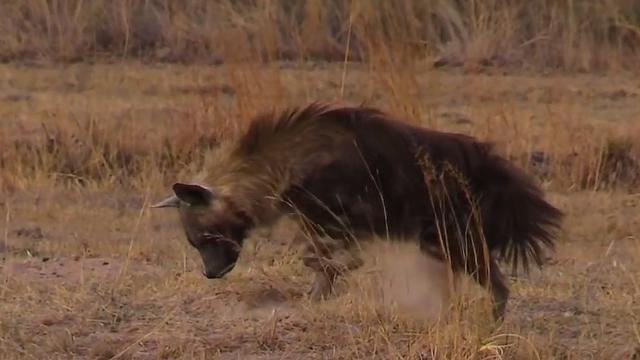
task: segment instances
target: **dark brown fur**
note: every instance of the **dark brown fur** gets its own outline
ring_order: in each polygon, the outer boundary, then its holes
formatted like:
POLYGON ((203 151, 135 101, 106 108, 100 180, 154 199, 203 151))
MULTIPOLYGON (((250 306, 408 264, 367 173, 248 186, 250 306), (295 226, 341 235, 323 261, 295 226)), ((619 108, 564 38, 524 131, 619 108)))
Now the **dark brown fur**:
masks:
MULTIPOLYGON (((211 165, 202 181, 211 188, 193 196, 213 199, 204 206, 229 202, 235 211, 234 219, 245 219, 242 236, 231 236, 217 229, 229 227, 221 217, 199 224, 195 232, 183 219, 183 225, 193 238, 200 231, 217 231, 237 246, 241 246, 244 235, 250 227, 269 224, 284 213, 298 214, 303 226, 314 234, 303 263, 317 271, 311 295, 318 297, 327 296, 337 275, 360 266, 361 262, 355 252, 354 242, 376 236, 396 238, 418 238, 422 250, 450 263, 453 271, 468 273, 482 285, 491 288, 495 302, 495 316, 502 318, 510 292, 495 261, 498 256, 528 270, 531 261, 541 266, 543 246, 553 248, 552 230, 559 228, 562 213, 543 199, 542 194, 530 178, 492 151, 492 147, 469 136, 433 131, 406 124, 376 109, 356 107, 335 107, 313 104, 278 115, 265 115, 255 119, 245 135, 211 165)), ((189 196, 177 196, 184 202, 189 196)), ((232 256, 227 262, 236 263, 232 256)))

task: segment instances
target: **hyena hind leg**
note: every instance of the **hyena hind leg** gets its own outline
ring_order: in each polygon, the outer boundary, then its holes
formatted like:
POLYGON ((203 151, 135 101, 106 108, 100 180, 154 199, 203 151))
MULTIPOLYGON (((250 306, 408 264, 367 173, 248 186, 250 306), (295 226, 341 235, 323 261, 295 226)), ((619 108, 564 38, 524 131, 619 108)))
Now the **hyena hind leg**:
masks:
POLYGON ((335 239, 328 237, 318 237, 311 240, 305 248, 303 256, 303 263, 314 271, 313 279, 309 293, 310 298, 314 300, 326 299, 333 293, 336 280, 341 276, 362 266, 364 262, 354 248, 349 246, 347 242, 339 238, 335 239))

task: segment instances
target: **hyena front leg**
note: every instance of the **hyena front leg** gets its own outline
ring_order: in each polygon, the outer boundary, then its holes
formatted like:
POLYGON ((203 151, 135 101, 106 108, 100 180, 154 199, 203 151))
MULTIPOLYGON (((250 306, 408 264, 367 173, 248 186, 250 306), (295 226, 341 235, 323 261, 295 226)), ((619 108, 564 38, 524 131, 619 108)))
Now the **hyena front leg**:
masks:
POLYGON ((336 239, 326 236, 312 238, 305 248, 303 256, 303 263, 314 271, 314 276, 309 295, 313 300, 317 300, 328 297, 333 291, 335 282, 338 277, 356 269, 363 265, 363 261, 352 246, 345 240, 341 238, 336 239))

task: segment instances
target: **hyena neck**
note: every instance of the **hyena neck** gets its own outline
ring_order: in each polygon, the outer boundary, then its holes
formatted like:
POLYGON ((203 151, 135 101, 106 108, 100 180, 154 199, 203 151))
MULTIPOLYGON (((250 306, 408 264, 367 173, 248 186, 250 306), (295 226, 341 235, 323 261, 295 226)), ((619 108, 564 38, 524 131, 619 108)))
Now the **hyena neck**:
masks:
POLYGON ((222 194, 233 199, 236 205, 252 217, 256 224, 269 223, 278 219, 287 205, 282 199, 282 195, 292 186, 299 184, 312 172, 342 157, 346 146, 353 146, 354 138, 353 130, 349 126, 352 116, 341 112, 336 113, 329 107, 316 104, 293 111, 285 111, 279 114, 264 114, 253 119, 246 132, 238 139, 227 141, 208 156, 204 171, 206 183, 222 194))
POLYGON ((240 159, 229 153, 226 158, 218 158, 215 164, 207 168, 217 170, 204 172, 196 177, 196 181, 205 184, 214 189, 217 194, 233 202, 233 206, 248 216, 251 224, 251 228, 269 226, 277 221, 282 214, 281 210, 283 205, 280 196, 286 188, 287 170, 281 163, 277 166, 272 166, 259 162, 240 159))
POLYGON ((220 148, 209 160, 204 173, 204 182, 220 193, 233 200, 237 206, 250 216, 257 226, 271 224, 278 220, 289 205, 283 200, 282 195, 294 184, 301 182, 309 173, 323 164, 331 163, 336 158, 338 149, 351 140, 351 134, 342 128, 325 123, 310 122, 295 129, 295 134, 289 134, 285 141, 278 138, 281 134, 271 134, 271 138, 261 140, 258 146, 247 149, 242 143, 233 145, 229 148, 220 148))

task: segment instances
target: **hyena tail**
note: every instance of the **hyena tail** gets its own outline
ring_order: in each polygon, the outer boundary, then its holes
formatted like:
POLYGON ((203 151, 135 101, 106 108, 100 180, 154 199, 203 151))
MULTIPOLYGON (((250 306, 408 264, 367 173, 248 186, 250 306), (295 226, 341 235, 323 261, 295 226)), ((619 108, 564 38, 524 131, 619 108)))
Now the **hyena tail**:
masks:
POLYGON ((554 250, 554 232, 560 228, 560 223, 565 214, 545 200, 542 192, 530 177, 512 165, 505 159, 493 154, 488 154, 476 175, 482 194, 480 203, 485 237, 491 250, 497 250, 499 257, 511 263, 513 267, 513 272, 517 273, 519 264, 527 274, 532 259, 539 268, 543 263, 543 247, 554 250))

